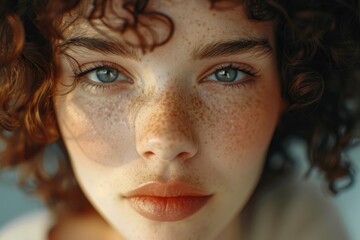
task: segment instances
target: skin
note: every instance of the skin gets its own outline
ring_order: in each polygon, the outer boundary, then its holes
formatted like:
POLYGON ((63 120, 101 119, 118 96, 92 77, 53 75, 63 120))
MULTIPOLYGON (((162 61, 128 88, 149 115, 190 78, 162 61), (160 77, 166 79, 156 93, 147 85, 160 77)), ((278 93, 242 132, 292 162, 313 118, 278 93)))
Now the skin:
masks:
MULTIPOLYGON (((275 53, 274 24, 270 22, 256 22, 248 20, 240 4, 225 11, 210 10, 208 1, 195 1, 167 1, 160 5, 151 4, 148 9, 155 9, 169 16, 174 21, 175 31, 169 42, 144 55, 139 49, 137 59, 130 58, 115 54, 90 51, 81 47, 70 47, 65 53, 78 61, 80 67, 88 69, 103 61, 110 62, 112 67, 117 67, 127 76, 125 80, 106 85, 106 89, 89 85, 94 72, 83 75, 75 89, 64 95, 74 80, 74 73, 80 70, 64 55, 59 55, 61 71, 57 88, 59 94, 54 98, 58 124, 62 137, 68 150, 77 179, 88 198, 103 217, 126 239, 241 239, 241 212, 255 188, 261 175, 266 153, 283 107, 275 53), (122 195, 149 181, 165 181, 178 180, 192 185, 213 195, 205 206, 193 215, 180 221, 169 222, 153 221, 143 217, 133 210, 122 195), (265 55, 250 51, 194 60, 191 52, 213 41, 226 41, 240 38, 267 38, 273 49, 265 55), (241 81, 229 85, 211 79, 218 66, 230 64, 234 66, 245 66, 257 73, 255 77, 245 74, 241 81)), ((65 40, 78 35, 96 37, 104 36, 80 20, 73 27, 66 30, 65 40)), ((124 42, 123 36, 107 31, 118 42, 124 42)))
POLYGON ((54 227, 49 230, 48 235, 49 240, 66 240, 73 239, 100 240, 98 239, 107 240, 117 240, 122 239, 116 231, 107 224, 97 213, 91 211, 89 212, 73 214, 68 214, 60 218, 54 227))

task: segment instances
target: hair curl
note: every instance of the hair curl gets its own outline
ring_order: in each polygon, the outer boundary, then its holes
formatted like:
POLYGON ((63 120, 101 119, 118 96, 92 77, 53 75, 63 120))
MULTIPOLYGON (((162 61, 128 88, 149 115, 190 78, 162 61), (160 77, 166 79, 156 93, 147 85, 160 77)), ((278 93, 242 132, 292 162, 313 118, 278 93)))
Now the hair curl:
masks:
MULTIPOLYGON (((337 193, 336 180, 349 176, 352 184, 353 176, 351 166, 344 152, 351 144, 359 114, 358 84, 360 79, 359 71, 360 33, 359 2, 355 0, 215 0, 209 0, 209 8, 224 10, 236 3, 245 4, 248 17, 254 21, 264 21, 273 20, 277 22, 277 53, 282 85, 282 94, 289 106, 288 111, 282 116, 268 152, 268 160, 279 155, 284 159, 290 159, 287 150, 286 140, 292 137, 303 139, 307 143, 309 160, 312 168, 317 167, 324 172, 331 192, 337 193)), ((57 70, 54 41, 63 38, 59 26, 63 16, 77 11, 82 5, 80 0, 6 0, 0 2, 0 139, 5 143, 5 149, 0 156, 0 169, 25 163, 22 185, 29 191, 38 193, 55 210, 61 208, 76 210, 87 208, 88 204, 77 185, 70 166, 66 150, 60 136, 55 119, 53 100, 57 70), (50 174, 44 170, 44 161, 43 156, 46 146, 57 141, 64 153, 56 172, 50 174)), ((147 51, 166 43, 172 36, 174 26, 171 19, 162 13, 146 11, 148 0, 124 0, 122 12, 116 12, 112 6, 115 2, 111 0, 92 0, 93 8, 87 15, 88 20, 95 28, 99 21, 107 27, 117 30, 123 34, 130 33, 139 40, 131 43, 147 51), (168 35, 161 38, 157 32, 156 23, 168 26, 168 35), (115 23, 108 20, 114 17, 120 19, 115 23)))

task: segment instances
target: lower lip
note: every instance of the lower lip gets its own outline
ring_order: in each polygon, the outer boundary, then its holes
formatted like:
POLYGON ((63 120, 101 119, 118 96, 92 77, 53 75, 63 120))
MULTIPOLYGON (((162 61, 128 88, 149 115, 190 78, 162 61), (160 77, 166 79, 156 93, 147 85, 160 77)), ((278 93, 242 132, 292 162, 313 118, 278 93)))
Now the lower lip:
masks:
POLYGON ((140 196, 136 197, 127 198, 130 202, 131 207, 142 216, 151 220, 158 221, 178 221, 186 218, 192 215, 201 209, 206 203, 211 196, 188 196, 168 197, 146 196, 140 196))

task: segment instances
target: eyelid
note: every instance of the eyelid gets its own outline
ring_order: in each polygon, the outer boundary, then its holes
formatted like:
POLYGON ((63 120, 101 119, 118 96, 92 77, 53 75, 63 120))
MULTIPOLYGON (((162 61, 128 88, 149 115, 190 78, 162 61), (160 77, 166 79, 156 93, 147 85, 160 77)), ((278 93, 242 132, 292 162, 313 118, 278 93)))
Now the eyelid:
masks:
POLYGON ((249 65, 248 64, 231 62, 226 62, 228 63, 222 63, 214 65, 208 69, 205 73, 201 75, 200 80, 200 82, 207 81, 207 77, 213 74, 217 71, 222 69, 231 68, 236 68, 243 72, 251 77, 258 77, 258 71, 249 65))
POLYGON ((97 62, 92 62, 83 64, 79 66, 78 65, 78 70, 73 69, 75 78, 80 78, 93 71, 100 68, 111 68, 117 70, 121 74, 128 77, 128 80, 132 82, 133 77, 125 68, 120 65, 113 62, 103 61, 95 61, 97 62))

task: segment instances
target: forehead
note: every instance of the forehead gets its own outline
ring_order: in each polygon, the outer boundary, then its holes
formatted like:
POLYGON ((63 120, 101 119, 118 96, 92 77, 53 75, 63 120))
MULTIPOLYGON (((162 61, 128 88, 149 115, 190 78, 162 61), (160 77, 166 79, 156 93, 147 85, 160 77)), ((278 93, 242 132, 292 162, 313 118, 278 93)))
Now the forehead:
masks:
POLYGON ((132 43, 139 46, 139 39, 150 42, 159 42, 176 37, 181 36, 183 43, 193 42, 200 43, 215 40, 233 40, 241 38, 247 38, 268 39, 272 43, 273 29, 273 23, 269 21, 265 22, 256 22, 251 20, 246 16, 243 4, 238 1, 218 1, 223 4, 212 6, 211 1, 207 0, 188 1, 172 0, 166 0, 148 1, 145 8, 136 14, 136 6, 129 3, 131 1, 120 1, 104 0, 102 4, 94 5, 88 1, 83 1, 77 12, 72 14, 66 15, 63 20, 64 32, 65 40, 71 38, 82 36, 93 37, 103 37, 105 36, 113 41, 132 43))

